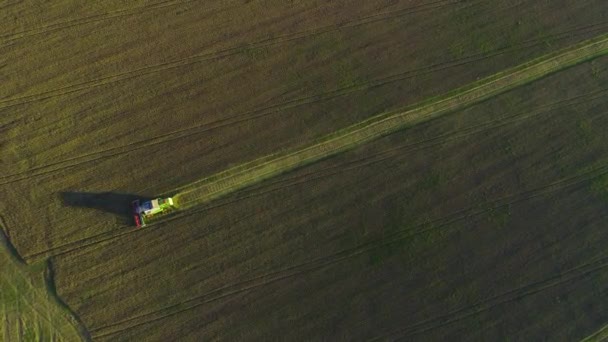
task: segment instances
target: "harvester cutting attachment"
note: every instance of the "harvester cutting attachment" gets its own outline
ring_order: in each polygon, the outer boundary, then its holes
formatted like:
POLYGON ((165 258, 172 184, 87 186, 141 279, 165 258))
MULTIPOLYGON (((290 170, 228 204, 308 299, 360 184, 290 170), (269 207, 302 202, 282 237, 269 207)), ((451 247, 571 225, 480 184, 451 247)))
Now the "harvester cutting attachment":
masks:
POLYGON ((173 199, 170 197, 166 198, 159 198, 147 201, 140 202, 140 200, 136 200, 132 202, 132 212, 135 224, 138 228, 146 226, 146 220, 169 213, 176 209, 173 199))
POLYGON ((132 210, 134 221, 137 227, 140 228, 145 226, 145 220, 143 214, 142 216, 142 211, 140 207, 140 200, 136 200, 132 202, 132 210))

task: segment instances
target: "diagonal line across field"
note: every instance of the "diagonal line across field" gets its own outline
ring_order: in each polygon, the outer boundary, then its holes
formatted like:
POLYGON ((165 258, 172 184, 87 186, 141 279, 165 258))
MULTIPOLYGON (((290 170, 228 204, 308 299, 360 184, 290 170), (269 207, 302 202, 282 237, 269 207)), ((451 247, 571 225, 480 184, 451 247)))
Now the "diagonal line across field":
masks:
POLYGON ((326 136, 318 142, 303 148, 282 154, 268 156, 236 167, 176 190, 176 200, 180 207, 185 208, 212 200, 263 180, 344 151, 404 128, 426 121, 479 102, 557 71, 595 57, 608 53, 608 36, 604 35, 565 50, 545 56, 458 89, 439 98, 432 99, 412 109, 397 113, 384 113, 326 136))

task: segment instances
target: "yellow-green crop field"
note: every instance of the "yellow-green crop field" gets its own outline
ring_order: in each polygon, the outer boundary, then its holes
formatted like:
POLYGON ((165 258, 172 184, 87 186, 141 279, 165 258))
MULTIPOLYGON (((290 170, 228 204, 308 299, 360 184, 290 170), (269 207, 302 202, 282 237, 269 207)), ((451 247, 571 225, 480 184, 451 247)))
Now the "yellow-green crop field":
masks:
POLYGON ((0 225, 6 238, 0 247, 0 338, 7 340, 109 341, 308 340, 602 340, 608 323, 608 229, 608 60, 602 39, 608 32, 608 7, 601 0, 411 1, 256 1, 246 0, 115 1, 0 2, 0 225), (139 230, 134 227, 129 206, 133 199, 179 194, 180 211, 139 230))

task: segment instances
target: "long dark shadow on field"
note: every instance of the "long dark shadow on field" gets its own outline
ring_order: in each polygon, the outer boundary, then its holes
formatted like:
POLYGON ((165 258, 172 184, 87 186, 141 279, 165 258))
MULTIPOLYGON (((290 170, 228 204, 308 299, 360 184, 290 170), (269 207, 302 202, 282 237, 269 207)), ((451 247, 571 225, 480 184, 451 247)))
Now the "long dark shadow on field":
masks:
POLYGON ((130 222, 132 214, 131 211, 131 202, 137 199, 146 200, 150 200, 150 197, 134 194, 107 192, 96 193, 92 192, 61 192, 60 195, 65 206, 75 207, 88 208, 110 213, 120 218, 121 221, 130 222))

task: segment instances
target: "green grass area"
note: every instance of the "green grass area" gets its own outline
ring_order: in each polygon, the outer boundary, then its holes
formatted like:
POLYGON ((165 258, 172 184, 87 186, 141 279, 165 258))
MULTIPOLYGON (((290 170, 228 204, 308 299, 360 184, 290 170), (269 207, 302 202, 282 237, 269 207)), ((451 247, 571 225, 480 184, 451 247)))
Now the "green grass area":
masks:
POLYGON ((49 279, 48 266, 46 262, 27 266, 15 257, 2 231, 0 233, 0 336, 3 341, 81 341, 87 339, 86 331, 64 305, 59 300, 53 290, 52 279, 49 279))

